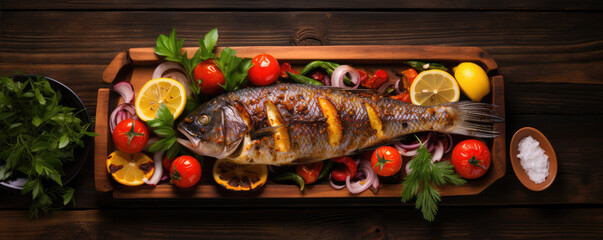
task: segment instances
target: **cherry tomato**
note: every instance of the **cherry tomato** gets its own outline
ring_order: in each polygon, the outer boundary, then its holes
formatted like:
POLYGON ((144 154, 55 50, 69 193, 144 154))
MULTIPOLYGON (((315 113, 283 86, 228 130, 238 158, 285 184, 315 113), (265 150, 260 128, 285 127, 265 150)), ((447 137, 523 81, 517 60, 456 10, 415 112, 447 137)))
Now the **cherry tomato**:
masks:
POLYGON ((168 172, 170 170, 172 163, 175 160, 173 159, 169 159, 167 158, 167 154, 165 154, 162 160, 162 165, 166 172, 168 172))
POLYGON ((357 172, 357 166, 355 162, 351 157, 346 156, 344 157, 340 157, 331 159, 335 162, 335 164, 333 169, 331 173, 331 177, 336 181, 345 181, 348 176, 350 176, 350 178, 354 178, 356 176, 357 172))
POLYGON ((194 186, 200 180, 202 172, 201 166, 198 161, 193 156, 184 155, 175 159, 172 163, 170 170, 170 177, 174 185, 183 188, 188 188, 194 186))
POLYGON ((469 139, 459 142, 454 148, 452 152, 452 157, 451 161, 454 166, 456 172, 462 177, 466 179, 475 179, 484 175, 489 169, 491 162, 491 156, 488 148, 484 142, 474 139, 469 139))
POLYGON ((389 146, 382 146, 375 150, 371 158, 371 165, 373 169, 378 175, 383 176, 391 176, 395 174, 400 170, 402 165, 402 161, 400 153, 394 148, 389 146))
POLYGON ((249 69, 248 74, 249 79, 251 83, 257 86, 263 86, 271 84, 277 80, 280 74, 281 69, 280 69, 278 61, 272 56, 268 54, 259 54, 252 59, 253 66, 249 69))
POLYGON ((300 175, 304 180, 306 185, 307 184, 311 184, 315 182, 320 174, 324 165, 323 161, 318 162, 306 164, 302 164, 298 165, 296 169, 296 173, 300 175))
POLYGON ((149 134, 146 126, 141 121, 132 119, 125 119, 118 123, 114 129, 112 136, 114 143, 118 149, 124 152, 131 153, 136 153, 142 151, 146 144, 149 138, 149 134))
POLYGON ((286 63, 281 64, 280 69, 280 77, 284 78, 288 78, 288 76, 286 72, 290 72, 295 74, 299 74, 300 73, 292 69, 291 65, 289 63, 285 62, 286 63))
POLYGON ((224 89, 221 85, 225 85, 225 78, 221 70, 218 68, 213 59, 209 59, 200 63, 194 68, 193 73, 195 79, 200 79, 202 84, 197 84, 200 88, 201 92, 208 95, 216 95, 224 91, 224 89))

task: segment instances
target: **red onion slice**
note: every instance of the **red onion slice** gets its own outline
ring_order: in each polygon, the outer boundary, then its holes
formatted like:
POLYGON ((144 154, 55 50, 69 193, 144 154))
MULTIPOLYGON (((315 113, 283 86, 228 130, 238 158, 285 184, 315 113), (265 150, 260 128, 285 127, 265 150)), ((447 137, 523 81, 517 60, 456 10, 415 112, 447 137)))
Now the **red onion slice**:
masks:
POLYGON ((378 93, 383 94, 385 93, 388 88, 393 86, 396 84, 393 82, 389 81, 385 83, 380 86, 377 90, 378 93))
POLYGON ((374 193, 376 194, 381 185, 380 184, 379 178, 380 177, 376 176, 373 181, 372 185, 370 187, 373 192, 374 193))
POLYGON ((154 186, 158 184, 161 179, 163 175, 163 169, 162 158, 165 152, 165 151, 154 152, 154 158, 153 156, 155 170, 150 180, 147 180, 146 177, 142 179, 146 184, 154 186))
POLYGON ((113 90, 120 94, 126 103, 130 103, 133 101, 134 97, 134 91, 132 85, 128 82, 124 81, 116 83, 113 87, 113 90))
POLYGON ((160 64, 155 68, 152 78, 155 79, 164 77, 173 79, 179 82, 184 86, 187 96, 190 96, 191 92, 189 84, 190 80, 185 69, 180 64, 173 62, 164 62, 160 64))
POLYGON ((136 115, 136 111, 133 104, 129 103, 125 103, 118 105, 113 111, 110 116, 109 123, 109 125, 111 133, 113 133, 113 130, 118 123, 126 119, 138 119, 138 116, 136 115))
POLYGON ((437 143, 435 147, 435 150, 432 156, 432 162, 437 162, 441 160, 443 156, 444 152, 444 149, 442 141, 437 141, 437 143))
POLYGON ((175 62, 163 62, 157 66, 154 71, 152 77, 152 79, 159 78, 163 77, 165 73, 172 69, 177 70, 181 72, 186 73, 187 72, 182 65, 179 64, 175 62))
POLYGON ((335 87, 346 88, 350 88, 351 87, 349 87, 344 84, 344 76, 349 73, 351 82, 355 84, 355 86, 351 88, 357 89, 360 84, 360 76, 357 70, 352 67, 348 65, 340 65, 339 67, 335 68, 331 77, 331 85, 335 87))
POLYGON ((404 91, 400 90, 399 86, 401 81, 400 77, 395 83, 394 87, 397 94, 402 94, 403 92, 404 91))
POLYGON ((393 147, 397 149, 400 154, 400 155, 408 157, 412 157, 417 155, 418 149, 419 148, 417 148, 413 150, 408 150, 401 147, 400 145, 396 144, 393 147))
POLYGON ((452 150, 453 140, 452 135, 450 134, 446 134, 446 136, 448 140, 448 145, 445 151, 443 152, 446 153, 447 153, 451 151, 452 150))
POLYGON ((330 174, 329 177, 329 182, 330 186, 337 190, 343 189, 343 188, 347 186, 345 185, 337 185, 332 178, 330 174))
POLYGON ((325 84, 325 86, 330 86, 332 85, 330 76, 329 75, 325 75, 323 79, 323 80, 325 84))
POLYGON ((350 179, 352 177, 348 176, 346 178, 346 186, 351 194, 358 194, 363 192, 371 186, 373 185, 373 182, 376 177, 377 179, 376 173, 371 169, 369 161, 361 161, 359 170, 363 172, 365 174, 366 178, 352 183, 350 179))

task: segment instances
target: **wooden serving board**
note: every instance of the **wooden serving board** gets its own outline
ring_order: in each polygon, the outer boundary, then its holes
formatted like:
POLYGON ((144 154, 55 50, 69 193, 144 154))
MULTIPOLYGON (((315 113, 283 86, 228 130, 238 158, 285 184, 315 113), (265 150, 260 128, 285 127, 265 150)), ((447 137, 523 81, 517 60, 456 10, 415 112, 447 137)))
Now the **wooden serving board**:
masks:
MULTIPOLYGON (((98 94, 96 121, 96 132, 100 134, 95 139, 95 184, 97 192, 111 193, 115 199, 172 198, 315 198, 366 197, 392 197, 399 198, 401 193, 401 175, 391 183, 384 183, 377 193, 366 191, 357 195, 350 194, 346 189, 335 190, 325 181, 319 184, 309 185, 303 192, 295 185, 280 184, 269 181, 258 191, 250 193, 238 193, 226 192, 214 183, 209 170, 213 161, 206 161, 201 182, 196 187, 189 189, 180 189, 168 184, 161 184, 157 186, 145 186, 131 187, 116 183, 107 172, 105 162, 108 155, 115 150, 108 127, 108 115, 117 106, 119 96, 106 88, 100 88, 98 94)), ((446 63, 451 67, 461 62, 474 62, 486 70, 490 77, 492 90, 484 101, 496 105, 499 116, 504 117, 504 89, 502 76, 496 74, 497 66, 495 61, 482 49, 475 47, 453 47, 396 45, 394 46, 282 46, 278 47, 268 46, 232 47, 239 57, 251 58, 260 53, 269 53, 281 62, 290 62, 297 70, 312 60, 327 60, 349 65, 374 72, 378 69, 386 70, 390 77, 394 76, 393 71, 403 68, 405 60, 420 60, 446 63)), ((117 55, 103 73, 103 81, 110 83, 129 81, 137 92, 146 81, 150 80, 154 69, 163 60, 157 56, 152 48, 133 48, 117 55)), ((491 169, 480 179, 470 180, 463 186, 446 185, 439 187, 441 196, 478 194, 504 175, 506 170, 505 123, 494 123, 494 129, 501 134, 492 140, 487 140, 492 156, 491 169)), ((193 55, 196 48, 185 48, 189 56, 193 55)))

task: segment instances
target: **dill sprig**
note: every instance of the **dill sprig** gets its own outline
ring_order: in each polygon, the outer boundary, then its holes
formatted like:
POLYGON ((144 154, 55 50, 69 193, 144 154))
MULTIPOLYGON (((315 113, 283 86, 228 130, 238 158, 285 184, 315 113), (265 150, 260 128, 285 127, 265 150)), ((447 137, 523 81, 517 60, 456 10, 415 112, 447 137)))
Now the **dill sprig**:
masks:
POLYGON ((437 205, 441 200, 440 194, 435 187, 447 183, 451 183, 455 185, 461 185, 467 182, 463 179, 453 170, 453 165, 445 161, 434 163, 431 160, 431 155, 427 150, 425 146, 421 143, 417 156, 411 160, 409 167, 411 171, 404 179, 401 198, 401 202, 405 203, 412 199, 416 196, 415 207, 421 210, 424 218, 429 221, 434 221, 438 209, 437 205))

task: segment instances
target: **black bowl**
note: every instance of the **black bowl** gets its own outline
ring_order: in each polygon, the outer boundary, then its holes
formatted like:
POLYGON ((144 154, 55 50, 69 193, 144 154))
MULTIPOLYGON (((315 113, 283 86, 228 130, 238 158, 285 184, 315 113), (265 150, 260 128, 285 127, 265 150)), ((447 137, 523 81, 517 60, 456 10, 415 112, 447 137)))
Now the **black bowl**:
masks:
MULTIPOLYGON (((60 104, 68 107, 75 108, 76 116, 81 119, 83 123, 90 123, 88 131, 92 132, 93 128, 89 114, 84 104, 78 96, 70 88, 58 81, 48 77, 43 77, 48 80, 52 88, 56 91, 61 91, 62 97, 60 104)), ((64 167, 65 174, 62 178, 63 185, 65 185, 72 181, 81 170, 88 158, 89 153, 93 143, 93 138, 87 135, 83 137, 84 144, 84 148, 76 148, 74 155, 76 156, 75 162, 67 163, 64 167)), ((25 183, 27 179, 19 178, 14 178, 0 183, 0 187, 7 189, 20 191, 25 183)), ((16 81, 24 81, 30 78, 36 78, 36 75, 15 75, 11 77, 16 81)))

